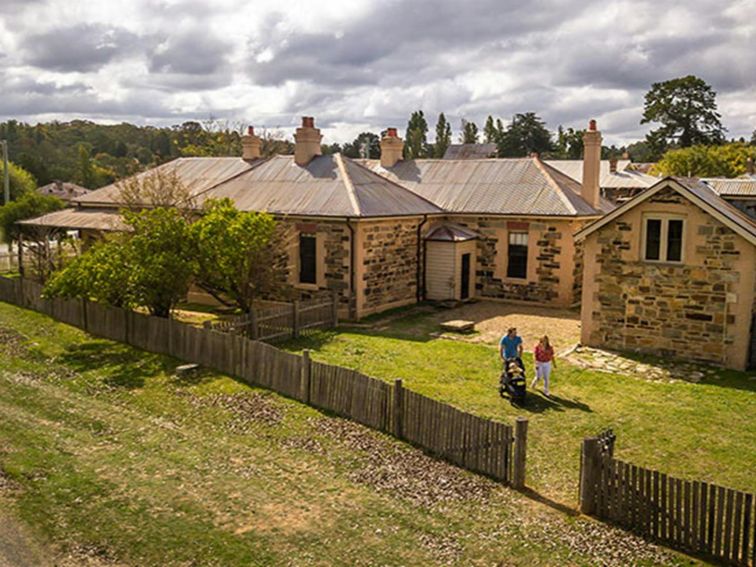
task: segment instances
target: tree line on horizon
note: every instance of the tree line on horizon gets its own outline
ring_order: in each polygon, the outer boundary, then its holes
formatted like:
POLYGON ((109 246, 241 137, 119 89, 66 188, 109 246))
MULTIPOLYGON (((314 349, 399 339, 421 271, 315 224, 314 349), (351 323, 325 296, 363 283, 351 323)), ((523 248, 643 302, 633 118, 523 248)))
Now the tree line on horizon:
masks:
MULTIPOLYGON (((93 189, 179 157, 200 156, 240 156, 243 124, 210 120, 205 122, 189 121, 170 127, 139 126, 127 123, 104 125, 82 120, 28 124, 13 120, 0 123, 0 138, 8 140, 12 199, 29 190, 56 180, 68 181, 93 189)), ((745 172, 745 161, 756 146, 756 129, 750 140, 727 140, 713 89, 700 78, 688 76, 653 84, 645 97, 644 111, 640 122, 658 124, 644 139, 625 146, 603 146, 601 155, 604 159, 626 155, 634 162, 658 162, 658 172, 665 174, 709 176, 734 176, 745 172)), ((429 141, 430 123, 424 111, 419 109, 409 116, 405 132, 405 158, 441 158, 455 139, 460 143, 487 143, 495 145, 497 157, 523 157, 535 152, 547 159, 581 159, 583 130, 560 126, 552 133, 536 112, 518 113, 506 120, 489 114, 481 128, 473 121, 462 119, 457 132, 442 111, 436 119, 433 141, 429 141)), ((361 132, 351 143, 322 145, 324 154, 340 152, 351 158, 380 158, 380 132, 361 132)), ((263 131, 263 156, 293 153, 293 143, 278 130, 263 131)))

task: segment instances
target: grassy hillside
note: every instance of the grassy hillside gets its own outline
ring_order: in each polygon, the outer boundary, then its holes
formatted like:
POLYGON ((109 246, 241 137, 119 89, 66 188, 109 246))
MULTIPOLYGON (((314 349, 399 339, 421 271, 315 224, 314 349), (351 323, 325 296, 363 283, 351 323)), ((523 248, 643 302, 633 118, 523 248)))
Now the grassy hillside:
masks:
MULTIPOLYGON (((0 497, 9 504, 4 510, 33 531, 34 539, 50 542, 50 554, 106 565, 430 565, 442 564, 579 565, 677 564, 677 557, 602 524, 575 517, 489 481, 434 460, 394 440, 281 397, 210 372, 179 379, 172 373, 178 362, 91 337, 39 314, 0 304, 0 497)), ((7 544, 0 533, 0 564, 7 544)))

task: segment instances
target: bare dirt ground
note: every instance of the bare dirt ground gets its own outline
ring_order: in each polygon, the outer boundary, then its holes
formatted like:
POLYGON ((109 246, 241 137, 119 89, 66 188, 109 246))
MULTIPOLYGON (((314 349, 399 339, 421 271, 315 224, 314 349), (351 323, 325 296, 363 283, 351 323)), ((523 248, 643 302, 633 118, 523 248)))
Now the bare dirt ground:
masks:
MULTIPOLYGON (((580 316, 578 310, 548 308, 535 306, 510 304, 487 301, 477 301, 449 309, 437 309, 427 306, 417 308, 429 314, 418 325, 418 331, 427 330, 429 326, 438 325, 445 321, 458 320, 474 321, 477 333, 469 335, 443 334, 444 337, 481 343, 496 344, 509 327, 516 327, 523 339, 526 350, 531 351, 541 336, 548 335, 557 353, 562 352, 578 343, 580 339, 580 316)), ((376 328, 382 328, 398 317, 394 316, 377 321, 376 328)), ((408 315, 404 312, 399 317, 408 315)), ((440 327, 435 330, 441 332, 440 327)))

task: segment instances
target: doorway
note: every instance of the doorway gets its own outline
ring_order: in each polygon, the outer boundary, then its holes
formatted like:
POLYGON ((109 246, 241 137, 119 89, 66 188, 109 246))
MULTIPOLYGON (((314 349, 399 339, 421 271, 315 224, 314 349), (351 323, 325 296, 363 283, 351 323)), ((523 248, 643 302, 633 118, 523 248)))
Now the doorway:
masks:
POLYGON ((470 294, 470 273, 471 253, 464 253, 461 258, 461 276, 460 299, 465 300, 469 298, 470 294))

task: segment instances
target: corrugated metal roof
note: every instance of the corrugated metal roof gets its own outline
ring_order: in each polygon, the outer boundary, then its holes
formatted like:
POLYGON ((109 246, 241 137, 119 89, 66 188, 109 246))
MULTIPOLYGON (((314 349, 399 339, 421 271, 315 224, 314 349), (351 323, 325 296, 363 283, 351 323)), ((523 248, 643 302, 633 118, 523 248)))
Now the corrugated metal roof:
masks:
POLYGON ((493 143, 483 143, 479 144, 473 143, 468 144, 453 144, 448 147, 443 156, 443 159, 482 159, 496 157, 498 153, 497 145, 493 143))
POLYGON ((54 181, 53 182, 37 188, 37 193, 44 195, 48 195, 57 197, 65 201, 69 201, 81 196, 85 195, 91 192, 91 190, 70 182, 54 181))
POLYGON ((233 200, 239 210, 266 211, 274 213, 308 216, 373 217, 442 213, 437 206, 411 191, 388 180, 349 159, 337 154, 316 157, 304 167, 297 165, 292 156, 275 156, 248 171, 205 192, 198 197, 198 205, 209 199, 228 198, 233 200))
POLYGON ((118 212, 112 209, 107 210, 91 208, 69 208, 47 214, 36 218, 17 222, 22 225, 53 227, 75 229, 88 229, 106 231, 123 231, 129 229, 118 212))
MULTIPOLYGON (((234 157, 188 157, 176 159, 136 175, 135 178, 143 178, 158 170, 166 172, 173 171, 184 185, 191 195, 195 196, 218 184, 254 167, 257 161, 247 161, 234 157)), ((89 193, 85 196, 74 200, 84 205, 112 205, 120 203, 120 188, 117 182, 89 193)))
MULTIPOLYGON (((631 164, 630 160, 618 160, 616 172, 612 173, 609 160, 602 160, 600 163, 600 176, 599 185, 603 188, 645 188, 654 185, 659 179, 641 172, 630 169, 631 164)), ((583 160, 545 160, 546 163, 579 183, 582 183, 583 167, 583 160)))
MULTIPOLYGON (((477 160, 440 160, 436 159, 402 160, 390 169, 384 169, 377 160, 361 160, 372 170, 409 189, 449 212, 460 213, 559 216, 593 216, 602 214, 580 197, 580 185, 570 178, 547 166, 537 158, 525 158, 507 159, 498 158, 477 160)), ((610 210, 613 206, 604 199, 601 210, 610 210)))
POLYGON ((756 238, 756 222, 743 212, 732 205, 722 198, 707 184, 696 178, 688 178, 674 177, 673 179, 682 185, 699 198, 711 207, 724 215, 727 220, 740 227, 754 238, 756 238))
POLYGON ((756 198, 756 177, 743 177, 734 179, 720 178, 706 178, 700 180, 705 183, 719 195, 723 197, 735 197, 756 198))
POLYGON ((476 239, 480 236, 475 232, 465 227, 451 223, 446 223, 432 227, 425 236, 425 240, 438 241, 462 242, 476 239))

